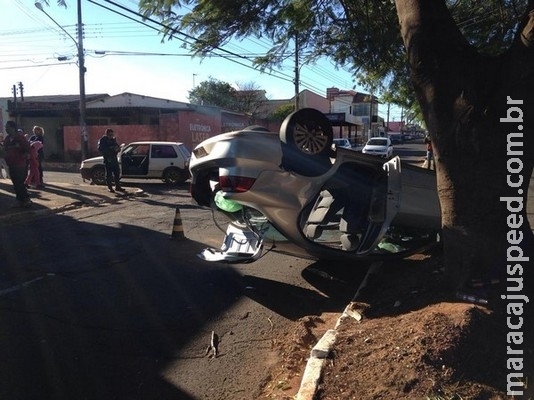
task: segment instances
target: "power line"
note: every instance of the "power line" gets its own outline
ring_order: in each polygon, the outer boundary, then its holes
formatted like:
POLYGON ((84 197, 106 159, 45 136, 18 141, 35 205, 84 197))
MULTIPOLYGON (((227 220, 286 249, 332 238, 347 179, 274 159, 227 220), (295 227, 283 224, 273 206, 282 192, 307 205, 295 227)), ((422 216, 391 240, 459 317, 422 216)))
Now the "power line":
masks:
MULTIPOLYGON (((160 26, 171 30, 172 28, 150 18, 145 17, 139 13, 134 11, 111 0, 103 0, 107 3, 111 4, 137 16, 145 19, 160 26)), ((250 58, 241 54, 238 54, 221 47, 214 47, 217 49, 224 52, 226 56, 212 52, 214 54, 220 57, 225 58, 230 61, 236 62, 235 60, 227 56, 235 57, 238 59, 244 59, 251 63, 250 58)), ((293 82, 293 76, 279 71, 273 72, 262 72, 271 76, 288 81, 293 82)), ((192 36, 181 31, 175 31, 176 33, 194 41, 199 41, 199 39, 192 36)), ((300 83, 311 89, 321 92, 321 89, 316 88, 310 83, 301 81, 300 83)), ((103 7, 111 11, 116 12, 116 11, 100 4, 93 0, 87 0, 92 3, 103 7)), ((246 65, 240 62, 236 63, 246 67, 257 71, 257 69, 251 65, 246 65)), ((235 43, 231 45, 240 48, 235 43)), ((178 38, 180 40, 184 41, 184 39, 178 38)), ((187 44, 191 44, 189 42, 185 41, 187 44)), ((117 12, 120 15, 125 15, 117 12)))
MULTIPOLYGON (((21 0, 16 0, 17 6, 27 15, 38 23, 39 28, 22 29, 0 32, 0 36, 9 36, 10 49, 5 46, 5 40, 0 49, 0 56, 3 62, 32 62, 31 67, 55 65, 48 63, 50 59, 49 55, 51 51, 58 57, 73 54, 76 50, 70 41, 65 42, 66 47, 60 51, 55 44, 52 51, 50 44, 55 37, 66 37, 65 33, 47 23, 37 19, 23 4, 21 0), (33 44, 37 43, 42 44, 37 51, 19 51, 17 47, 23 48, 28 43, 33 44), (48 31, 53 31, 53 34, 42 31, 43 25, 49 25, 48 31)), ((121 37, 135 38, 151 37, 146 28, 160 32, 165 25, 150 18, 146 19, 140 14, 114 1, 104 0, 107 5, 91 0, 87 0, 91 3, 126 18, 132 22, 84 24, 84 39, 95 39, 121 37), (113 9, 112 6, 120 9, 113 9)), ((266 53, 253 52, 239 45, 240 42, 232 41, 226 48, 218 47, 209 54, 209 58, 216 57, 224 59, 260 73, 289 82, 294 83, 294 66, 283 62, 279 69, 261 71, 253 65, 253 59, 266 53)), ((324 96, 324 88, 317 87, 317 81, 326 80, 338 86, 343 86, 347 83, 322 65, 304 65, 299 82, 303 87, 324 96)), ((86 49, 87 53, 93 57, 112 55, 179 57, 193 57, 193 54, 138 51, 132 51, 92 50, 86 49)), ((273 45, 262 38, 247 38, 247 41, 260 50, 269 50, 273 45)), ((178 30, 174 38, 188 45, 199 39, 178 30)), ((75 30, 77 25, 63 25, 68 30, 75 30)), ((9 69, 26 67, 21 65, 9 69)), ((57 65, 67 65, 65 62, 57 65)), ((132 5, 136 2, 129 0, 132 5)))

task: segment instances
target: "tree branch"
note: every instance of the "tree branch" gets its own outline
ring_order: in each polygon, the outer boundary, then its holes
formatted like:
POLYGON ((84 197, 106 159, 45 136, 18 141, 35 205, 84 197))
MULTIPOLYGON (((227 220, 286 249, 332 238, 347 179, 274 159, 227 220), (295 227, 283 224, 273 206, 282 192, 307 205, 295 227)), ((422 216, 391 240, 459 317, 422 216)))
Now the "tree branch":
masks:
POLYGON ((534 5, 530 8, 526 18, 523 19, 522 23, 522 27, 520 28, 519 35, 521 43, 528 49, 534 49, 534 5))
POLYGON ((423 68, 429 73, 435 67, 437 59, 453 61, 463 58, 468 53, 474 54, 474 50, 462 34, 448 9, 444 0, 435 0, 431 1, 421 0, 395 0, 396 6, 401 28, 401 33, 407 52, 411 67, 419 70, 423 68))

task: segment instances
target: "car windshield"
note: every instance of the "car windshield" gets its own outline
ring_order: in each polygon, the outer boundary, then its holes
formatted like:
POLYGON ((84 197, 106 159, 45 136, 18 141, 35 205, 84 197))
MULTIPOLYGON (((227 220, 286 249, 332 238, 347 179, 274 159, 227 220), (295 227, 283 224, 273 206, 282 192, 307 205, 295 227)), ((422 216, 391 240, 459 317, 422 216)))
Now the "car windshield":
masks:
POLYGON ((370 139, 367 144, 369 145, 373 145, 386 146, 387 144, 387 139, 378 138, 376 139, 370 139))

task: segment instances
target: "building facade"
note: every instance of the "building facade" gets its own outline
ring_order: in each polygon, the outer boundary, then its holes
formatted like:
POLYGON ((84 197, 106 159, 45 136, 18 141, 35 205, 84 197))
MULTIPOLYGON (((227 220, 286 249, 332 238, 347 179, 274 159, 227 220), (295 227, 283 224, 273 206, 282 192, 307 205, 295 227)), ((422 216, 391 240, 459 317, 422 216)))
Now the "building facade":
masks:
MULTIPOLYGON (((282 106, 291 106, 293 99, 281 100, 266 100, 253 115, 228 111, 212 106, 204 106, 128 93, 115 95, 101 94, 86 95, 86 124, 88 156, 98 156, 97 145, 98 139, 103 135, 106 128, 112 128, 119 142, 124 143, 143 140, 181 141, 191 150, 203 140, 224 132, 239 130, 251 125, 262 125, 275 132, 279 130, 282 122, 269 118, 273 111, 282 106)), ((2 128, 7 120, 14 120, 28 134, 36 124, 45 128, 45 159, 50 160, 81 161, 81 129, 79 125, 79 95, 28 96, 23 100, 0 98, 2 128)), ((326 114, 332 123, 336 137, 347 137, 356 144, 365 135, 369 119, 378 114, 378 101, 373 97, 372 109, 369 109, 369 101, 365 104, 366 95, 351 91, 342 91, 336 88, 328 88, 326 98, 307 90, 302 91, 299 97, 300 108, 314 108, 326 114)))

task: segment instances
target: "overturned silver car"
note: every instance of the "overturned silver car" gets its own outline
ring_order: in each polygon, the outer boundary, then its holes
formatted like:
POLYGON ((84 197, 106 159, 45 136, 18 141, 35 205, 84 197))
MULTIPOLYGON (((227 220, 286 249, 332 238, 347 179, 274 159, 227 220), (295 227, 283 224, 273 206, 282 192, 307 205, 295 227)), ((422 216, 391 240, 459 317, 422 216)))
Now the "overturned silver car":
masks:
POLYGON ((374 259, 405 256, 437 243, 441 224, 435 172, 402 163, 399 157, 384 160, 347 149, 332 146, 333 132, 329 120, 319 111, 310 108, 297 111, 287 117, 278 133, 269 132, 264 128, 255 125, 240 131, 221 134, 204 141, 193 150, 190 163, 191 181, 191 194, 196 203, 228 216, 228 227, 221 249, 206 248, 199 256, 205 260, 241 263, 256 261, 266 249, 319 259, 356 258, 374 259))

